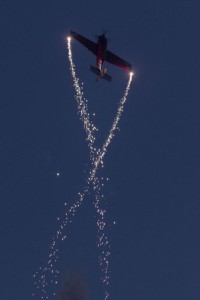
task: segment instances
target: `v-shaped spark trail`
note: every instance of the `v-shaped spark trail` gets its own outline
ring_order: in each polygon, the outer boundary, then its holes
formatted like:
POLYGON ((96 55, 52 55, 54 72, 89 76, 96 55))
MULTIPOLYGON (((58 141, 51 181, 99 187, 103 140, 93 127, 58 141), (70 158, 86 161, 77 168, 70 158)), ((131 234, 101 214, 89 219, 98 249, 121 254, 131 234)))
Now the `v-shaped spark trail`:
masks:
POLYGON ((95 197, 93 204, 95 208, 97 216, 97 245, 99 249, 99 255, 98 260, 102 275, 101 280, 103 285, 104 295, 104 300, 109 299, 109 287, 110 271, 109 266, 110 246, 108 238, 106 234, 106 221, 105 216, 106 212, 103 201, 102 193, 103 179, 98 177, 97 172, 99 167, 103 166, 103 162, 109 146, 116 133, 119 123, 128 95, 130 89, 133 76, 133 73, 131 73, 123 95, 117 106, 117 111, 110 130, 102 148, 98 149, 95 146, 96 134, 97 128, 92 122, 90 116, 87 101, 84 97, 83 86, 76 75, 75 66, 73 61, 70 37, 67 41, 68 56, 75 94, 77 105, 78 114, 86 134, 86 140, 88 144, 90 161, 90 170, 86 182, 85 187, 81 193, 79 193, 79 197, 65 213, 65 214, 61 219, 60 224, 52 240, 48 257, 47 263, 43 266, 34 274, 36 291, 32 294, 35 296, 39 292, 40 299, 48 299, 51 295, 49 291, 50 287, 55 286, 53 296, 57 294, 55 292, 59 277, 60 272, 57 266, 59 255, 60 242, 66 239, 66 226, 71 223, 74 216, 82 204, 86 195, 92 187, 95 197))

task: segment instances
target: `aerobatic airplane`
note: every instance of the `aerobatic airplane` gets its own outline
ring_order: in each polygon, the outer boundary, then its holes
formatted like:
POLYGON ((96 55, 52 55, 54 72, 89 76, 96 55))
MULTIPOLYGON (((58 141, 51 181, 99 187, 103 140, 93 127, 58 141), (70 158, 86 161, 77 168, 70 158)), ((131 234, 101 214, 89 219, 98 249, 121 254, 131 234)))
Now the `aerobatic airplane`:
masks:
POLYGON ((111 81, 111 77, 107 74, 106 70, 107 69, 103 67, 104 61, 108 61, 107 62, 115 65, 126 70, 131 71, 131 64, 124 60, 119 57, 108 50, 107 49, 107 39, 104 34, 98 36, 98 40, 97 43, 96 43, 92 41, 73 31, 71 31, 71 36, 77 40, 96 56, 97 67, 91 66, 90 65, 90 70, 97 75, 97 80, 102 78, 111 81))

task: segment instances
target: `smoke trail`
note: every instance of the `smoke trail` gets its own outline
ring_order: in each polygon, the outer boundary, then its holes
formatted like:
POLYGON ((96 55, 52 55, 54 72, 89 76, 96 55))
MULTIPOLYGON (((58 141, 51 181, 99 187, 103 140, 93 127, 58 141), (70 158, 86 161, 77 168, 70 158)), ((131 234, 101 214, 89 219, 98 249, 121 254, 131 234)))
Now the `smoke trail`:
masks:
POLYGON ((88 291, 87 286, 85 282, 82 278, 75 276, 71 277, 66 279, 68 280, 66 280, 63 288, 60 294, 60 300, 87 300, 88 298, 88 291))

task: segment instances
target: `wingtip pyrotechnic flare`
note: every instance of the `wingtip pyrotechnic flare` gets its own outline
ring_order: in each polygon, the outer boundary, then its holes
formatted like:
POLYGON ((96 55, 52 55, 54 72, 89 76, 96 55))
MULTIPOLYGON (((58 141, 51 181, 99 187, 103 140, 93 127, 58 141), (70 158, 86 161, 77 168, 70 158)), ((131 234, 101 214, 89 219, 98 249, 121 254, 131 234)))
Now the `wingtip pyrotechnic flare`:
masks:
POLYGON ((69 43, 71 40, 71 36, 68 36, 67 39, 69 43))
POLYGON ((129 74, 131 78, 132 77, 134 76, 134 72, 131 71, 129 74))

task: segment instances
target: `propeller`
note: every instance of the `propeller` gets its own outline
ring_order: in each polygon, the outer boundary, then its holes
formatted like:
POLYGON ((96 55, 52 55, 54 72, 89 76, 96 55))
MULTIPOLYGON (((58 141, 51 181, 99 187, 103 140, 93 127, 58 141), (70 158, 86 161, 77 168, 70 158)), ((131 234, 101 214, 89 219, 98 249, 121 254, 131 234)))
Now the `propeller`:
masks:
MULTIPOLYGON (((108 32, 108 30, 103 29, 101 34, 95 34, 95 40, 99 40, 98 39, 100 35, 105 35, 105 37, 108 32)), ((111 39, 106 37, 108 42, 109 41, 111 40, 111 39)))
POLYGON ((102 34, 106 35, 108 32, 108 30, 103 29, 102 32, 102 34))

